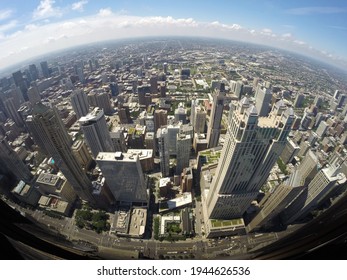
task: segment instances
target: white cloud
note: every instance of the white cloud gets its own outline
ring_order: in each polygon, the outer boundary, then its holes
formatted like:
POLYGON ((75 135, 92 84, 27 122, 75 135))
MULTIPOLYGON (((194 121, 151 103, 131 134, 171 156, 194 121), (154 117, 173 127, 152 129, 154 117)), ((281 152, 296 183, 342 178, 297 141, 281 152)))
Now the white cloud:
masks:
POLYGON ((296 44, 301 45, 307 45, 304 41, 296 40, 292 41, 296 44))
MULTIPOLYGON (((28 58, 50 52, 74 46, 107 40, 138 37, 153 36, 199 36, 215 38, 220 38, 268 45, 302 53, 328 58, 329 54, 322 53, 311 47, 311 46, 295 37, 292 33, 276 34, 270 28, 259 29, 248 29, 236 23, 232 24, 225 24, 217 21, 211 22, 201 22, 197 21, 192 18, 156 17, 143 17, 124 15, 114 12, 110 8, 102 9, 94 16, 82 17, 45 24, 42 20, 39 24, 28 24, 21 30, 11 35, 0 34, 1 41, 0 48, 0 68, 4 68, 10 64, 16 63, 28 58)), ((9 30, 10 25, 3 25, 2 30, 9 30)), ((12 22, 13 27, 17 22, 12 22)))
POLYGON ((97 15, 101 17, 106 17, 112 15, 112 11, 111 8, 103 8, 105 9, 100 9, 97 15))
POLYGON ((62 16, 62 12, 60 8, 56 7, 53 6, 55 2, 54 0, 41 0, 40 3, 33 13, 33 18, 34 20, 43 19, 51 17, 58 17, 62 16))
POLYGON ((30 24, 26 25, 24 29, 30 31, 37 29, 39 26, 40 25, 33 24, 30 24))
POLYGON ((292 38, 292 34, 290 33, 286 33, 281 35, 283 36, 281 37, 286 38, 292 38))
POLYGON ((81 0, 83 1, 76 2, 72 4, 72 10, 75 10, 81 12, 84 10, 84 5, 85 5, 89 2, 86 0, 81 0))
POLYGON ((262 28, 262 32, 268 34, 272 33, 272 30, 268 28, 264 28, 263 30, 262 28))
POLYGON ((4 20, 10 18, 12 16, 13 12, 11 9, 7 9, 3 10, 0 10, 0 20, 4 20))

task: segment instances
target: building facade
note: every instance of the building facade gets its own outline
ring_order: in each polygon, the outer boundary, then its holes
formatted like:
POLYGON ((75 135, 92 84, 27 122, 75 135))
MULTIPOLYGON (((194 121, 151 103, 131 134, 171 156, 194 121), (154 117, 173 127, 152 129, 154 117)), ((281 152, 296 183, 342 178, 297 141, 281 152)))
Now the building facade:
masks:
POLYGON ((281 153, 287 141, 287 137, 294 118, 292 109, 288 108, 283 114, 279 115, 274 110, 269 118, 260 118, 255 106, 251 105, 246 97, 239 102, 235 102, 231 103, 231 110, 228 121, 229 125, 218 166, 206 199, 207 214, 210 219, 227 219, 240 218, 250 205, 252 200, 256 198, 259 190, 266 181, 270 171, 281 153))

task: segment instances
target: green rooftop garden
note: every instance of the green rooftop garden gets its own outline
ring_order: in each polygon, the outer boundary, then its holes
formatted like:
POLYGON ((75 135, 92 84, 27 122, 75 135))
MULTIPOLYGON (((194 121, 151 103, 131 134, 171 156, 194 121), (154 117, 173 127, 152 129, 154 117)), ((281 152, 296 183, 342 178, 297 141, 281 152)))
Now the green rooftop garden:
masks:
POLYGON ((206 161, 205 164, 209 164, 214 163, 218 161, 221 155, 221 151, 216 151, 216 152, 211 150, 207 150, 202 152, 201 151, 200 156, 202 156, 206 157, 206 161))
POLYGON ((243 219, 224 220, 218 220, 214 219, 212 220, 211 221, 212 227, 216 228, 217 227, 221 227, 236 226, 243 225, 243 219))

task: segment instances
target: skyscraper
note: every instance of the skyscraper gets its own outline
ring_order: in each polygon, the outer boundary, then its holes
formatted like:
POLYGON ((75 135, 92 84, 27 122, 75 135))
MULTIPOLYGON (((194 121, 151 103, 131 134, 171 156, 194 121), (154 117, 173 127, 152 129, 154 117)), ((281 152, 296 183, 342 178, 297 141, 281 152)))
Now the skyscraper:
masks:
POLYGON ((198 106, 194 108, 195 112, 194 117, 194 122, 192 123, 194 127, 194 131, 197 133, 204 133, 206 120, 206 111, 203 106, 198 106))
POLYGON ((117 152, 127 152, 127 148, 124 136, 124 128, 120 127, 116 127, 114 131, 110 132, 111 141, 112 141, 114 149, 117 152))
POLYGON ((88 102, 90 106, 94 107, 98 107, 103 109, 105 114, 107 115, 111 115, 112 113, 112 107, 110 102, 110 98, 108 93, 101 89, 99 90, 95 90, 91 91, 88 95, 88 102))
POLYGON ((191 147, 191 136, 189 135, 181 134, 181 133, 177 135, 177 159, 176 170, 176 174, 179 175, 182 173, 183 169, 189 166, 190 153, 191 147))
POLYGON ((24 123, 24 122, 22 119, 15 106, 14 99, 15 98, 10 97, 3 102, 7 115, 15 122, 18 127, 23 127, 24 123))
POLYGON ((27 91, 28 89, 27 82, 23 77, 23 73, 19 70, 12 74, 14 81, 17 87, 19 87, 22 93, 25 100, 26 101, 28 101, 27 91))
POLYGON ((262 200, 260 204, 261 209, 260 211, 247 226, 247 230, 251 232, 255 230, 259 230, 261 228, 265 228, 273 226, 273 220, 277 217, 279 217, 279 215, 302 191, 304 186, 291 186, 284 183, 276 187, 274 191, 266 195, 262 200))
POLYGON ((31 120, 30 129, 35 131, 33 134, 40 138, 39 145, 43 145, 48 154, 52 156, 56 165, 66 178, 80 198, 94 204, 95 202, 94 198, 92 195, 92 186, 91 182, 79 164, 71 149, 71 140, 67 132, 56 108, 50 108, 40 103, 36 103, 33 109, 31 120))
POLYGON ((267 116, 269 114, 271 107, 270 107, 272 99, 272 96, 271 89, 268 87, 258 84, 257 89, 255 95, 255 100, 256 98, 255 105, 258 112, 258 116, 261 117, 267 116))
POLYGON ((220 91, 214 92, 212 108, 207 134, 208 148, 212 148, 218 146, 221 127, 221 122, 223 113, 224 103, 224 93, 220 91))
POLYGON ((155 110, 154 115, 154 128, 156 133, 157 129, 161 127, 162 126, 167 125, 167 111, 165 110, 155 110))
POLYGON ((97 163, 101 170, 106 180, 107 185, 118 203, 135 203, 146 204, 148 200, 144 176, 138 155, 130 153, 122 153, 120 152, 110 153, 100 152, 96 159, 97 163))
POLYGON ((99 152, 113 152, 115 151, 110 135, 107 124, 105 118, 103 110, 97 107, 85 116, 80 118, 79 121, 82 130, 85 137, 86 142, 90 148, 95 159, 99 152))
POLYGON ((261 188, 267 179, 270 171, 281 153, 287 140, 294 117, 292 108, 288 108, 283 114, 277 116, 276 112, 272 112, 269 118, 263 118, 259 117, 255 106, 251 105, 246 97, 239 102, 232 102, 229 117, 227 132, 220 159, 206 199, 207 214, 210 219, 227 219, 240 218, 250 205, 251 201, 257 197, 259 189, 261 188))
POLYGON ((50 75, 47 61, 44 61, 40 62, 40 64, 43 76, 46 78, 50 77, 50 75))
POLYGON ((78 89, 74 91, 72 96, 71 97, 71 104, 75 113, 76 113, 77 118, 79 119, 84 116, 88 114, 89 108, 88 100, 87 96, 82 89, 78 89))
POLYGON ((176 155, 177 153, 177 136, 180 132, 181 126, 182 125, 180 122, 172 124, 168 125, 167 124, 167 129, 168 137, 167 135, 168 146, 167 146, 170 157, 172 155, 176 155))
POLYGON ((160 169, 163 177, 165 177, 169 176, 169 158, 168 139, 168 129, 165 127, 161 127, 163 128, 159 128, 157 132, 158 146, 160 161, 160 169))
POLYGON ((33 106, 36 103, 41 101, 41 97, 37 86, 35 82, 33 82, 31 86, 28 90, 28 97, 29 101, 33 106))
POLYGON ((31 77, 32 81, 36 81, 39 77, 39 75, 38 70, 35 64, 31 64, 30 66, 29 64, 29 70, 31 77))
POLYGON ((32 179, 32 175, 29 169, 25 164, 19 157, 15 151, 11 148, 6 139, 1 136, 0 137, 0 166, 1 164, 0 171, 2 168, 6 169, 2 171, 8 172, 14 175, 18 180, 22 180, 26 182, 28 182, 32 179))
POLYGON ((309 183, 306 189, 288 206, 284 213, 284 219, 286 224, 289 224, 304 217, 311 211, 315 209, 324 199, 329 198, 329 195, 335 191, 338 186, 346 183, 346 176, 340 172, 342 163, 338 159, 327 167, 320 170, 309 183))

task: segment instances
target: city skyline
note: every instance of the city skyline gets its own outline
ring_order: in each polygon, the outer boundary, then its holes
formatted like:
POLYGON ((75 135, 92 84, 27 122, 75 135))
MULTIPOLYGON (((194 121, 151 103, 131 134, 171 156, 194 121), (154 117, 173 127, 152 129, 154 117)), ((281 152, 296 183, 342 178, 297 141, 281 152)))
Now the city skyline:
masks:
POLYGON ((260 2, 250 1, 237 2, 233 1, 221 1, 206 2, 202 5, 193 1, 188 3, 179 1, 172 2, 144 1, 83 1, 65 0, 57 1, 49 0, 22 2, 22 1, 2 1, 0 12, 0 67, 5 68, 22 61, 65 48, 108 40, 153 36, 186 36, 219 38, 266 45, 289 50, 319 59, 333 65, 342 67, 347 65, 347 52, 344 48, 346 41, 347 23, 346 19, 347 5, 338 1, 317 1, 313 3, 309 1, 264 1, 260 2))

